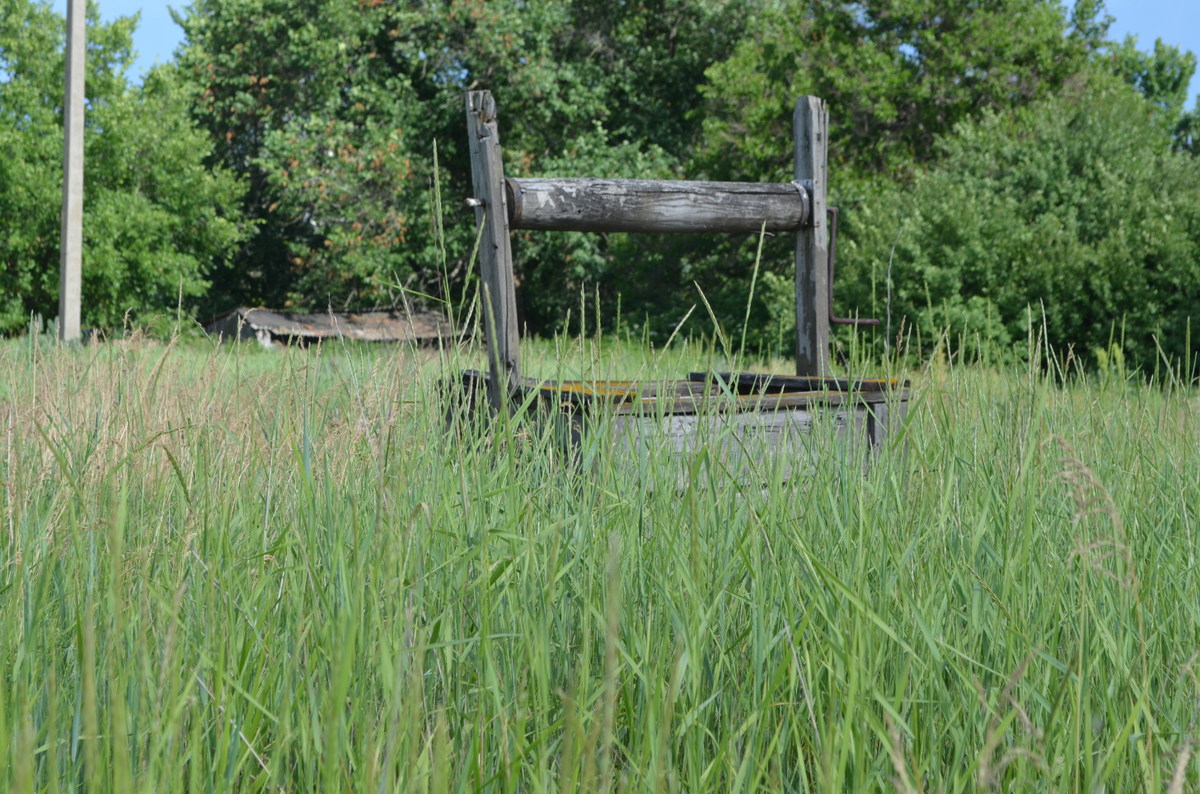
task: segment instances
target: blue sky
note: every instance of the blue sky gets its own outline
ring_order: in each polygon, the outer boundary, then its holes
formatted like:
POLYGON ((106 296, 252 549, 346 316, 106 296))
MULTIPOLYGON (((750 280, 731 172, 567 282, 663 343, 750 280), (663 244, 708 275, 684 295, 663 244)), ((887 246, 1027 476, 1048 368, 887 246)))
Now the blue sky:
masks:
MULTIPOLYGON (((1110 38, 1120 41, 1128 34, 1138 35, 1138 48, 1145 50, 1152 49, 1156 39, 1161 38, 1166 43, 1180 46, 1200 56, 1200 0, 1106 0, 1107 12, 1116 19, 1110 31, 1110 38)), ((1194 106, 1196 94, 1200 89, 1200 78, 1193 76, 1189 93, 1189 107, 1194 106)))
MULTIPOLYGON (((1162 38, 1166 43, 1178 45, 1200 54, 1200 0, 1107 0, 1108 12, 1117 19, 1112 28, 1113 38, 1119 40, 1129 33, 1137 35, 1140 49, 1152 49, 1155 39, 1162 38)), ((141 22, 133 40, 139 56, 131 75, 135 80, 157 60, 168 61, 181 40, 181 32, 171 19, 167 3, 160 0, 99 0, 101 14, 105 20, 142 11, 141 22)), ((1200 79, 1193 78, 1189 106, 1195 101, 1195 93, 1200 90, 1200 79)), ((65 14, 66 0, 55 0, 54 8, 65 14)), ((179 2, 176 7, 181 8, 186 2, 179 2)))

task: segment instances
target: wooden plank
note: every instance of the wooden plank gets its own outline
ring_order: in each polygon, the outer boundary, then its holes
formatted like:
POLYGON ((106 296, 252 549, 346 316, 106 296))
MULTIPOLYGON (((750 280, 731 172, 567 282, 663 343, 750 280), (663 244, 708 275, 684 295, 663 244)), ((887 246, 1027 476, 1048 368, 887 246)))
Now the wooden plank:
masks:
MULTIPOLYGON (((734 401, 691 381, 637 383, 621 382, 623 388, 640 397, 629 400, 613 394, 595 394, 592 398, 578 401, 563 399, 565 395, 592 390, 603 382, 566 382, 562 384, 527 379, 522 382, 522 397, 537 395, 530 418, 538 427, 548 428, 564 450, 577 450, 586 435, 599 433, 611 443, 615 452, 630 453, 620 466, 643 460, 650 447, 667 448, 679 459, 707 444, 729 473, 739 480, 770 465, 769 457, 779 455, 785 478, 803 472, 826 460, 828 454, 859 456, 865 466, 888 446, 898 447, 902 466, 907 446, 895 436, 902 430, 909 397, 906 387, 892 392, 859 392, 852 395, 829 391, 739 397, 734 401), (656 394, 647 400, 639 398, 652 391, 656 394)), ((461 390, 450 386, 444 390, 456 400, 446 405, 449 426, 475 416, 475 395, 481 395, 485 374, 468 369, 461 375, 461 390)))
MULTIPOLYGON (((680 395, 673 398, 626 401, 612 404, 612 413, 620 415, 654 415, 660 412, 667 415, 757 413, 806 409, 826 409, 849 405, 869 405, 882 404, 893 398, 881 392, 865 392, 852 395, 836 392, 803 392, 740 396, 731 401, 723 396, 703 395, 680 395)), ((907 392, 901 394, 895 399, 908 400, 907 392)))
POLYGON ((797 329, 796 372, 797 376, 826 377, 829 373, 829 317, 828 244, 826 215, 827 201, 827 157, 828 113, 824 102, 819 97, 805 96, 797 100, 794 116, 794 172, 796 181, 811 185, 809 190, 813 223, 797 231, 796 248, 796 311, 797 329))
POLYGON ((600 232, 679 233, 758 233, 765 222, 768 232, 788 232, 798 230, 808 219, 808 194, 795 184, 784 184, 577 178, 579 179, 507 179, 510 229, 600 232))
MULTIPOLYGON (((656 485, 683 490, 692 483, 685 461, 705 447, 711 461, 733 481, 749 487, 761 487, 769 483, 776 465, 783 480, 809 475, 832 457, 861 461, 865 470, 875 451, 871 443, 868 406, 816 407, 812 408, 730 414, 675 415, 658 417, 628 415, 611 417, 610 436, 613 451, 624 453, 624 462, 618 457, 616 465, 634 468, 651 491, 656 485), (659 449, 667 452, 680 464, 655 473, 642 469, 641 461, 660 458, 659 449)), ((709 478, 702 478, 694 484, 707 488, 709 478)))
POLYGON ((614 387, 600 382, 567 381, 562 383, 524 379, 520 391, 522 397, 537 394, 546 408, 557 410, 609 411, 619 415, 679 415, 705 413, 723 414, 764 412, 849 405, 876 405, 908 400, 908 389, 861 391, 836 390, 831 384, 808 391, 776 391, 768 393, 741 394, 730 399, 716 385, 684 381, 614 387))
POLYGON ((483 227, 479 255, 484 295, 482 321, 486 336, 490 370, 489 400, 494 410, 502 410, 519 383, 519 336, 503 171, 503 162, 498 133, 495 103, 489 91, 471 91, 466 94, 466 109, 469 145, 471 158, 477 228, 483 227))
POLYGON ((736 380, 736 394, 769 394, 791 392, 885 392, 907 389, 911 383, 907 380, 864 379, 818 378, 757 373, 688 372, 688 381, 702 383, 718 378, 730 385, 736 380))
MULTIPOLYGON (((673 414, 765 412, 848 405, 906 404, 909 398, 908 382, 894 383, 888 388, 858 388, 870 382, 856 382, 854 390, 839 387, 846 382, 830 380, 813 386, 810 390, 778 390, 739 394, 731 400, 716 384, 694 381, 660 381, 638 382, 612 381, 556 381, 522 378, 518 392, 522 398, 537 394, 542 409, 572 411, 610 411, 615 414, 650 415, 673 414)), ((482 388, 487 379, 486 374, 473 370, 464 370, 461 383, 468 392, 482 388)))
POLYGON ((59 311, 58 323, 59 337, 64 342, 78 340, 81 332, 81 281, 82 235, 86 31, 85 21, 86 9, 85 0, 68 0, 64 118, 63 180, 61 219, 59 311))

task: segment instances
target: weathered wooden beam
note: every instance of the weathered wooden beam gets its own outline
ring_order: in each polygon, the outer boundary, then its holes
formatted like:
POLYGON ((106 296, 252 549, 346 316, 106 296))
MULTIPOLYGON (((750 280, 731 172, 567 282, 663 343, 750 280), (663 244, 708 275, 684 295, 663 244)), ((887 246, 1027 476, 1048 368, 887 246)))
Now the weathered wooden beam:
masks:
POLYGON ((61 219, 59 310, 58 325, 59 338, 65 342, 77 340, 81 332, 81 288, 84 122, 86 35, 86 0, 68 0, 65 72, 63 179, 61 219))
POLYGON ((790 232, 801 228, 809 218, 809 195, 797 184, 626 180, 622 179, 565 178, 557 179, 507 179, 509 227, 513 229, 602 232, 673 233, 758 233, 765 222, 767 232, 790 232))
POLYGON ((796 181, 808 186, 812 223, 796 232, 796 313, 797 329, 796 372, 797 376, 824 377, 829 376, 829 333, 828 232, 826 219, 828 123, 828 112, 825 104, 819 97, 805 96, 797 100, 794 115, 794 173, 796 181))
POLYGON ((479 255, 484 296, 482 322, 485 331, 490 369, 489 400, 495 410, 502 410, 509 396, 515 392, 520 377, 519 358, 519 335, 503 171, 503 164, 496 119, 496 105, 489 91, 470 91, 466 97, 466 112, 474 192, 477 229, 482 226, 479 255))

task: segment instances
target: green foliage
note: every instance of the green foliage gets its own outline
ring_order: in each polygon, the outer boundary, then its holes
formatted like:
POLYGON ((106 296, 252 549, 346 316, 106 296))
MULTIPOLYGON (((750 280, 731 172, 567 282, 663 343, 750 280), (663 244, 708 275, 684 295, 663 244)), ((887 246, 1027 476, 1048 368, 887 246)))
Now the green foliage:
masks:
MULTIPOLYGON (((129 86, 123 76, 132 61, 131 36, 137 18, 123 18, 101 25, 94 5, 88 9, 88 53, 86 83, 83 286, 83 323, 90 326, 119 327, 128 311, 144 316, 176 307, 181 291, 184 298, 202 295, 208 286, 203 276, 242 235, 235 204, 241 188, 229 173, 208 168, 203 161, 211 146, 207 136, 189 121, 189 98, 170 67, 155 68, 140 87, 129 86)), ((44 3, 6 0, 0 6, 0 147, 6 154, 0 161, 0 333, 24 328, 31 314, 57 315, 62 168, 63 20, 44 3)))
MULTIPOLYGON (((205 314, 244 304, 310 309, 394 305, 416 292, 463 303, 472 296, 473 215, 460 202, 471 192, 462 103, 464 89, 489 88, 497 98, 508 174, 789 181, 791 118, 796 96, 811 93, 827 98, 831 112, 831 198, 842 210, 836 309, 842 315, 885 316, 888 260, 894 265, 894 322, 918 323, 923 339, 946 325, 997 341, 1022 337, 1028 308, 1045 304, 1054 342, 1092 348, 1123 324, 1137 366, 1153 361, 1155 328, 1175 330, 1197 311, 1187 280, 1194 271, 1193 167, 1199 111, 1183 112, 1195 56, 1157 41, 1152 52, 1106 41, 1109 22, 1100 0, 985 0, 709 0, 485 2, 481 0, 359 0, 197 0, 178 17, 187 37, 175 65, 156 70, 140 88, 124 84, 132 19, 93 28, 87 179, 86 322, 114 325, 128 307, 150 312, 183 297, 205 314), (444 240, 435 233, 434 146, 444 240), (1134 213, 1112 209, 1145 194, 1134 213)), ((533 334, 577 329, 582 294, 594 322, 662 341, 703 291, 723 329, 764 353, 790 349, 794 315, 792 242, 787 234, 766 239, 753 303, 743 330, 757 235, 712 237, 526 233, 513 236, 521 325, 533 334)), ((5 268, 0 329, 21 328, 31 310, 51 315, 56 289, 62 21, 29 0, 6 0, 3 31, 5 138, 12 157, 0 166, 5 268)), ((681 332, 713 333, 705 311, 681 332)))
POLYGON ((789 140, 795 98, 807 94, 822 96, 831 106, 831 164, 841 182, 849 175, 880 173, 903 178, 915 163, 926 162, 936 154, 936 141, 964 119, 976 118, 986 109, 1010 109, 1047 95, 1084 66, 1104 27, 1094 29, 1095 10, 1079 4, 1071 21, 1057 0, 997 0, 969 4, 954 0, 875 0, 866 3, 843 0, 795 0, 767 6, 729 60, 711 67, 704 91, 711 103, 705 129, 706 155, 700 161, 708 172, 719 178, 791 179, 791 150, 780 143, 789 140))
POLYGON ((1128 81, 1149 101, 1161 110, 1166 119, 1173 121, 1183 112, 1187 99, 1187 90, 1196 68, 1196 56, 1189 51, 1181 51, 1179 47, 1164 44, 1161 38, 1156 40, 1153 52, 1148 53, 1137 49, 1137 36, 1128 35, 1120 45, 1113 46, 1111 55, 1113 71, 1128 81))
MULTIPOLYGON (((970 4, 945 0, 876 0, 864 3, 836 0, 796 0, 762 6, 729 59, 712 65, 702 90, 708 100, 701 145, 691 159, 687 171, 710 178, 755 181, 792 180, 792 118, 796 96, 818 94, 830 103, 830 200, 844 209, 838 250, 847 268, 841 271, 837 311, 843 315, 880 316, 881 301, 872 300, 870 268, 878 264, 878 239, 889 232, 877 227, 886 197, 940 157, 939 141, 963 122, 978 119, 988 108, 1003 113, 1055 93, 1065 80, 1085 67, 1102 43, 1107 24, 1097 3, 1077 2, 1070 14, 1055 0, 1003 0, 970 4), (869 259, 856 252, 871 246, 869 259)), ((644 296, 644 302, 679 316, 696 298, 693 279, 702 286, 718 314, 738 334, 748 291, 756 239, 747 237, 716 241, 696 241, 686 248, 649 245, 654 272, 664 271, 674 277, 673 287, 644 296)), ((748 337, 754 347, 779 351, 789 348, 794 326, 794 256, 790 236, 780 236, 764 245, 762 289, 752 308, 748 337)))
MULTIPOLYGON (((491 88, 497 95, 508 170, 514 174, 549 174, 576 157, 607 175, 654 176, 674 169, 694 137, 704 68, 728 51, 740 30, 741 0, 662 0, 652 3, 560 2, 484 3, 479 0, 350 4, 328 0, 197 0, 180 19, 189 40, 179 59, 197 94, 197 118, 216 140, 216 160, 248 179, 245 213, 259 223, 258 234, 214 280, 213 306, 243 302, 312 307, 332 300, 353 305, 388 304, 400 298, 386 286, 397 281, 426 293, 437 293, 442 279, 433 240, 429 184, 435 140, 441 156, 449 275, 457 291, 464 285, 473 238, 473 217, 460 203, 471 192, 461 93, 467 88, 491 88)), ((575 236, 566 242, 552 237, 517 247, 518 272, 538 289, 522 289, 523 308, 534 329, 560 318, 579 284, 599 278, 607 261, 604 242, 575 236)))
POLYGON ((1136 37, 1127 36, 1122 45, 1112 47, 1112 66, 1114 71, 1133 85, 1153 104, 1158 108, 1161 121, 1173 134, 1177 149, 1198 154, 1195 137, 1200 117, 1200 108, 1185 112, 1188 86, 1196 70, 1196 56, 1189 51, 1182 51, 1177 47, 1164 44, 1161 39, 1156 39, 1153 53, 1146 53, 1136 49, 1136 37))
MULTIPOLYGON (((402 299, 392 283, 437 295, 448 276, 454 301, 471 295, 467 265, 474 237, 472 219, 458 201, 470 192, 461 103, 464 88, 489 88, 496 94, 509 174, 784 180, 791 178, 791 115, 795 96, 814 92, 830 101, 833 197, 843 214, 838 311, 879 317, 886 309, 885 258, 903 219, 936 218, 948 207, 922 175, 928 169, 952 182, 953 137, 986 117, 992 131, 963 143, 979 158, 1006 158, 1007 135, 1023 135, 1011 114, 1060 96, 1064 85, 1097 68, 1113 71, 1144 93, 1160 128, 1135 137, 1150 159, 1160 156, 1158 139, 1191 146, 1182 94, 1194 65, 1190 54, 1160 44, 1151 55, 1105 42, 1109 21, 1100 2, 1080 0, 1069 10, 1053 0, 998 0, 977 4, 927 0, 817 0, 624 3, 572 2, 481 3, 477 0, 348 5, 327 0, 198 0, 181 19, 189 38, 180 60, 196 92, 198 119, 216 141, 216 159, 248 180, 245 213, 258 222, 258 233, 216 277, 207 304, 222 309, 236 302, 306 307, 390 304, 402 299), (439 143, 447 253, 445 272, 433 241, 431 149, 439 143)), ((724 238, 524 233, 515 237, 514 254, 522 323, 532 332, 560 329, 585 293, 611 328, 619 308, 624 329, 662 340, 704 290, 725 330, 740 335, 757 239, 752 235, 724 238)), ((1057 273, 1074 272, 1061 247, 1041 237, 1011 262, 996 259, 1017 254, 1010 244, 986 245, 978 238, 1016 221, 988 217, 958 250, 951 233, 936 246, 959 264, 929 264, 908 239, 898 250, 893 314, 935 326, 931 302, 975 307, 959 312, 996 340, 1018 336, 1027 301, 1051 297, 1061 305, 1055 340, 1092 345, 1100 330, 1125 320, 1144 360, 1149 321, 1131 305, 1175 307, 1159 319, 1173 328, 1191 310, 1184 295, 1154 297, 1160 280, 1118 279, 1119 257, 1108 253, 1107 278, 1144 285, 1093 303, 1089 291, 1049 292, 1025 263, 1057 273), (1003 301, 962 268, 1009 273, 1003 301), (982 246, 989 262, 965 263, 982 246)), ((790 347, 794 308, 790 238, 768 238, 746 335, 752 349, 780 351, 790 347)), ((1020 216, 1025 239, 1060 227, 1058 199, 1028 206, 1020 216)), ((1186 176, 1158 184, 1171 206, 1189 201, 1186 176)), ((1168 272, 1187 273, 1188 245, 1159 241, 1172 251, 1168 272)), ((684 333, 713 331, 698 314, 684 333)), ((1182 175, 1187 165, 1169 158, 1161 168, 1182 175)), ((1079 149, 1073 169, 1093 168, 1079 149)), ((1153 255, 1130 251, 1129 263, 1153 255)))
POLYGON ((177 59, 195 94, 195 115, 214 140, 213 161, 247 179, 243 212, 256 223, 256 233, 215 276, 209 303, 224 309, 223 302, 293 306, 293 292, 309 290, 307 305, 315 305, 333 291, 340 297, 375 288, 371 276, 391 273, 414 218, 397 199, 410 173, 407 143, 418 102, 404 92, 404 79, 397 79, 389 32, 407 28, 411 14, 392 15, 390 7, 362 7, 340 2, 215 2, 196 2, 180 21, 189 39, 177 59))
POLYGON ((1155 105, 1122 82, 1098 72, 1015 114, 988 113, 979 124, 963 124, 941 142, 939 163, 904 189, 880 190, 857 206, 856 246, 846 248, 844 277, 857 280, 857 290, 844 292, 860 306, 880 306, 887 258, 895 241, 893 318, 917 322, 926 341, 948 327, 955 345, 961 336, 972 347, 975 336, 1004 345, 1025 338, 1030 320, 1064 350, 1073 344, 1077 355, 1122 340, 1132 361, 1152 370, 1158 359, 1156 337, 1166 353, 1179 361, 1185 358, 1188 320, 1200 316, 1200 163, 1190 155, 1173 152, 1155 105))
MULTIPOLYGON (((838 313, 886 319, 888 261, 893 268, 892 335, 903 321, 929 344, 947 327, 957 337, 1005 343, 1025 338, 1030 316, 1040 325, 1043 303, 1051 341, 1083 351, 1107 345, 1111 333, 1127 341, 1132 362, 1152 368, 1157 358, 1155 334, 1169 354, 1183 356, 1188 317, 1200 317, 1200 298, 1193 287, 1200 272, 1200 229, 1195 211, 1199 173, 1195 160, 1169 152, 1191 147, 1192 116, 1182 113, 1195 56, 1158 42, 1153 53, 1140 52, 1132 38, 1117 46, 1104 43, 1108 22, 1099 3, 1077 2, 1069 15, 1058 2, 966 3, 788 3, 764 14, 733 57, 709 70, 712 113, 705 125, 705 147, 695 160, 721 179, 790 179, 791 151, 779 143, 789 137, 793 97, 811 92, 829 99, 831 119, 831 202, 842 207, 836 305, 838 313), (1114 73, 1137 90, 1126 89, 1107 74, 1114 73)), ((733 319, 738 295, 746 295, 749 270, 712 256, 696 268, 707 291, 714 282, 721 315, 733 319)), ((778 283, 787 283, 791 256, 787 240, 768 241, 763 262, 778 283)), ((781 328, 791 310, 781 289, 773 307, 755 306, 753 328, 781 328)), ((886 326, 874 335, 881 347, 886 326)))

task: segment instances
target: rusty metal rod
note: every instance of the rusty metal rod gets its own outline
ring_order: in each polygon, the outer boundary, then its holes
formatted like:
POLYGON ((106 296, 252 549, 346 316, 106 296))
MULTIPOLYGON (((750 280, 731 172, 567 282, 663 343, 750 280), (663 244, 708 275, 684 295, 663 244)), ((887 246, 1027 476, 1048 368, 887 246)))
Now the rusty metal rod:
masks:
POLYGON ((829 226, 828 286, 829 302, 828 309, 829 324, 842 325, 871 326, 879 326, 880 320, 872 318, 845 318, 836 316, 834 310, 834 283, 837 222, 839 211, 837 207, 827 207, 827 215, 829 226))

